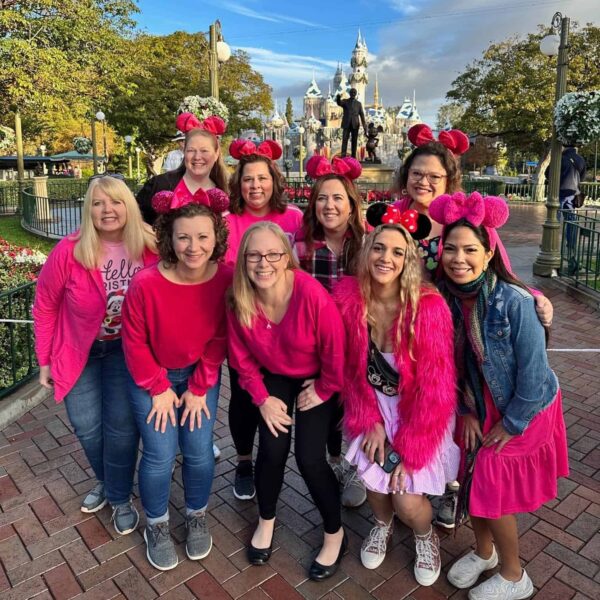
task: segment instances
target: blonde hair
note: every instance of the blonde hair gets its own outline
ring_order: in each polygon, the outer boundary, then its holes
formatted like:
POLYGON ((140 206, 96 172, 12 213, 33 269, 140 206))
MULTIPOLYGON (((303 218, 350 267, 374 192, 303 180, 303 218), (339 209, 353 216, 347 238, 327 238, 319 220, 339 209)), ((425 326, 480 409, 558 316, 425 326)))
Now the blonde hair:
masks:
POLYGON ((250 226, 245 232, 240 244, 234 273, 233 284, 229 298, 230 304, 233 309, 240 324, 248 329, 252 326, 257 313, 256 298, 256 292, 254 286, 250 280, 248 274, 245 256, 250 238, 255 232, 267 230, 271 232, 279 239, 288 258, 288 268, 293 270, 300 268, 293 254, 290 242, 283 230, 276 224, 270 221, 261 221, 250 226))
POLYGON ((146 247, 155 252, 156 248, 153 234, 145 229, 139 206, 134 196, 127 186, 125 182, 110 176, 104 176, 91 181, 86 193, 82 209, 80 230, 70 239, 77 240, 74 250, 74 258, 87 269, 94 269, 99 267, 102 259, 101 240, 93 223, 91 213, 93 198, 95 190, 100 190, 113 200, 121 201, 126 207, 126 221, 123 231, 123 240, 129 256, 133 260, 140 260, 146 247))
POLYGON ((415 331, 415 324, 421 290, 423 283, 423 271, 422 262, 417 253, 416 244, 406 229, 398 224, 384 224, 377 227, 365 237, 365 241, 358 258, 357 276, 365 308, 364 317, 369 325, 376 326, 376 322, 371 312, 371 306, 373 298, 371 279, 368 264, 369 255, 380 233, 387 230, 398 231, 404 238, 406 242, 406 247, 403 270, 399 277, 399 308, 397 325, 393 341, 395 348, 399 348, 405 320, 408 314, 410 318, 408 346, 410 357, 413 358, 412 347, 415 331))

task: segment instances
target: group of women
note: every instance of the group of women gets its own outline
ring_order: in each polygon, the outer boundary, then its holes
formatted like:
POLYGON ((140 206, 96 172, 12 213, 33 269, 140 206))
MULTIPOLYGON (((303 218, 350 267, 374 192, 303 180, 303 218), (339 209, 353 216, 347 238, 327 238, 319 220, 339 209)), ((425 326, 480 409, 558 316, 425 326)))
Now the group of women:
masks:
POLYGON ((294 427, 296 463, 323 520, 324 540, 309 569, 309 577, 319 581, 335 574, 349 543, 341 518, 341 505, 358 506, 367 498, 376 522, 359 553, 364 567, 374 569, 384 561, 395 516, 413 530, 415 543, 414 577, 422 585, 433 585, 441 571, 440 553, 429 496, 443 494, 448 484, 459 478, 457 522, 469 514, 476 538, 476 549, 452 564, 447 578, 458 588, 471 588, 483 572, 501 563, 500 572, 470 590, 469 598, 528 598, 534 589, 519 560, 515 513, 534 510, 555 496, 557 479, 568 472, 560 390, 545 353, 545 330, 553 315, 549 301, 516 279, 496 230, 509 216, 503 199, 462 194, 457 156, 469 146, 462 132, 443 132, 436 141, 426 125, 408 132, 415 149, 405 160, 398 179, 399 202, 371 207, 365 224, 355 181, 361 165, 352 159, 311 158, 306 170, 315 181, 305 214, 285 202, 284 180, 276 164, 282 150, 273 142, 233 141, 229 152, 239 163, 228 181, 217 141, 225 126, 216 116, 202 122, 183 114, 176 125, 187 134, 182 168, 151 179, 137 196, 141 211, 123 181, 109 175, 90 181, 80 231, 57 244, 40 276, 34 311, 41 384, 54 388, 57 401, 63 400, 98 483, 83 500, 82 511, 94 512, 110 501, 116 530, 123 535, 137 528, 139 517, 130 499, 140 435, 143 443, 139 483, 148 561, 159 570, 173 569, 179 560, 169 530, 170 481, 177 451, 181 451, 185 495, 186 553, 191 560, 206 557, 213 544, 205 516, 214 472, 213 438, 222 364, 227 357, 230 380, 229 425, 238 456, 233 493, 241 501, 257 496, 259 519, 246 553, 251 564, 265 565, 271 557, 276 514, 294 427), (348 450, 342 461, 342 427, 348 450), (258 430, 256 464, 251 459, 258 430), (152 236, 142 216, 153 226, 152 236))

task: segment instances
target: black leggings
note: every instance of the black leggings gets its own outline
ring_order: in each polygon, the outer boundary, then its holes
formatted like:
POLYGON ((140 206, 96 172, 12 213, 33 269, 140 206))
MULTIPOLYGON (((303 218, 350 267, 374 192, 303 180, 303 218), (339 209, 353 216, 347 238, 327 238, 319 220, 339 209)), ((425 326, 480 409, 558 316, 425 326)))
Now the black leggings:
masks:
POLYGON ((228 415, 230 429, 234 445, 239 456, 252 455, 255 435, 258 427, 260 416, 258 408, 252 402, 250 394, 239 386, 239 375, 237 371, 228 365, 231 392, 228 415))
MULTIPOLYGON (((339 485, 333 472, 326 459, 325 449, 331 421, 334 417, 336 404, 333 398, 321 405, 306 411, 295 411, 295 457, 301 474, 321 515, 326 533, 335 534, 341 528, 341 514, 339 485)), ((260 516, 264 519, 273 519, 276 515, 276 506, 283 482, 285 468, 291 444, 291 434, 278 432, 278 438, 272 434, 261 417, 259 423, 259 446, 255 472, 255 479, 260 516)), ((263 371, 264 382, 269 394, 284 401, 288 408, 288 414, 292 417, 296 397, 302 389, 304 379, 296 379, 263 371)))

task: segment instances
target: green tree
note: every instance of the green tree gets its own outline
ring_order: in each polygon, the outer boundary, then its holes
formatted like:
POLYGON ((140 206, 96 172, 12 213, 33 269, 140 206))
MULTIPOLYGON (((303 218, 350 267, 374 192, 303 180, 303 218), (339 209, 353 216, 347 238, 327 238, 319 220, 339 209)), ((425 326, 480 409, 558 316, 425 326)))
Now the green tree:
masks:
MULTIPOLYGON (((154 173, 156 160, 166 149, 175 132, 175 121, 177 108, 184 97, 190 95, 209 96, 208 45, 205 35, 176 32, 167 36, 142 35, 129 42, 129 57, 142 68, 130 78, 124 92, 122 87, 115 90, 107 112, 108 120, 120 135, 134 134, 138 146, 142 146, 148 172, 154 173)), ((227 132, 232 133, 245 128, 260 128, 260 114, 266 114, 272 107, 270 88, 264 82, 262 76, 250 67, 248 54, 237 50, 229 61, 219 66, 219 79, 220 99, 229 108, 230 116, 227 132)))
POLYGON ((293 107, 291 97, 288 97, 286 102, 285 115, 288 125, 291 125, 293 122, 293 107))
MULTIPOLYGON (((484 53, 482 58, 473 62, 452 84, 447 96, 451 104, 458 105, 464 109, 464 113, 455 125, 471 134, 502 138, 505 143, 523 152, 533 151, 540 155, 546 152, 551 134, 556 74, 556 58, 544 57, 539 48, 540 40, 548 31, 540 25, 538 33, 530 33, 523 39, 516 37, 491 45, 484 53)), ((573 22, 569 44, 569 65, 567 91, 587 91, 600 88, 600 70, 596 64, 600 53, 600 28, 589 24, 581 29, 573 22)))
POLYGON ((436 118, 436 129, 441 130, 445 128, 449 124, 454 129, 460 121, 464 113, 464 109, 460 104, 454 103, 448 103, 443 105, 442 105, 438 111, 436 118))

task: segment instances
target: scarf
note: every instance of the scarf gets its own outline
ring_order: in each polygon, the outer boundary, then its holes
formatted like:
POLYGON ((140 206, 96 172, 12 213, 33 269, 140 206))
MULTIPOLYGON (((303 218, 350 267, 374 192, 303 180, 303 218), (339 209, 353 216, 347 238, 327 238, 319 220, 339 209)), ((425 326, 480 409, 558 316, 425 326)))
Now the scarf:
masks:
MULTIPOLYGON (((485 351, 483 340, 483 326, 489 298, 497 284, 497 277, 493 269, 488 269, 473 281, 466 284, 457 284, 448 279, 444 281, 445 294, 449 296, 455 329, 455 357, 458 376, 459 391, 464 403, 471 413, 476 415, 482 430, 486 415, 482 367, 485 351), (468 316, 463 312, 462 303, 454 301, 455 298, 461 301, 475 299, 473 307, 468 316)), ((475 448, 467 453, 464 460, 463 475, 458 497, 455 524, 460 525, 468 517, 468 505, 475 459, 480 446, 479 441, 475 448)))

